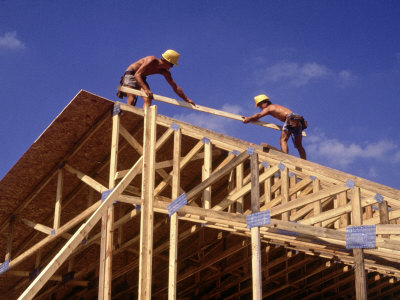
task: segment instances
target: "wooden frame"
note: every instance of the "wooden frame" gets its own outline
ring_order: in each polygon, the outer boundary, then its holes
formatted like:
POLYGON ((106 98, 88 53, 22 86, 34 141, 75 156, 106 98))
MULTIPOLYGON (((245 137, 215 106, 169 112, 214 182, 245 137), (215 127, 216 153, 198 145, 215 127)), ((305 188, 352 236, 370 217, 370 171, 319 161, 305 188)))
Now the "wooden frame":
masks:
MULTIPOLYGON (((157 114, 155 105, 145 111, 122 103, 110 103, 86 92, 80 92, 81 101, 99 101, 101 108, 88 127, 57 161, 23 196, 11 219, 1 220, 5 231, 5 260, 9 262, 4 274, 7 285, 14 278, 27 278, 8 287, 6 297, 12 298, 18 293, 19 299, 46 298, 53 294, 66 295, 69 286, 79 287, 76 297, 110 299, 115 296, 132 295, 137 298, 166 297, 173 299, 185 297, 210 299, 216 296, 226 299, 252 295, 256 299, 285 294, 299 297, 303 288, 311 291, 307 297, 313 297, 342 288, 348 296, 373 297, 376 290, 396 296, 398 292, 395 277, 400 277, 399 241, 400 191, 302 160, 275 150, 241 141, 157 114), (347 251, 345 226, 376 225, 376 248, 347 251), (270 224, 247 229, 246 215, 259 211, 270 211, 270 224), (187 203, 169 218, 167 206, 182 193, 186 194, 187 203), (22 239, 26 230, 37 234, 37 238, 30 244, 22 239), (28 276, 39 266, 43 270, 29 283, 28 276), (35 205, 41 201, 45 212, 35 215, 35 205), (337 278, 336 284, 328 284, 322 288, 324 278, 337 278), (381 282, 370 287, 368 282, 378 275, 381 282), (97 258, 85 264, 80 258, 87 259, 93 252, 97 258), (72 272, 74 276, 61 288, 66 275, 72 272), (87 208, 86 203, 90 194, 96 200, 87 208), (321 275, 321 282, 308 280, 317 274, 321 275), (111 115, 112 108, 120 109, 123 113, 111 115), (99 281, 99 288, 90 287, 93 280, 99 281), (108 190, 109 194, 100 201, 101 194, 108 190), (117 243, 112 233, 118 229, 117 243), (327 268, 333 269, 329 275, 323 272, 327 268), (52 207, 46 208, 47 196, 52 207), (356 285, 348 287, 355 278, 356 285), (98 221, 104 217, 103 227, 98 221), (251 260, 252 270, 247 269, 251 260), (347 267, 354 266, 355 272, 347 267)), ((67 112, 59 118, 63 121, 76 115, 67 112)))

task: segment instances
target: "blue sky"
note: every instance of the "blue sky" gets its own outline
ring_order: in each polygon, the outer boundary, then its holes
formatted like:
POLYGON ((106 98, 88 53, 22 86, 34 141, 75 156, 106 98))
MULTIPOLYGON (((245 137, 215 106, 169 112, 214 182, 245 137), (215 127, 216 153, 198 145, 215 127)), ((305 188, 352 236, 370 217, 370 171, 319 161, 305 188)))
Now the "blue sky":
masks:
MULTIPOLYGON (((400 1, 339 1, 310 0, 286 1, 187 1, 43 1, 16 1, 0 1, 0 94, 0 135, 2 143, 0 158, 0 177, 1 179, 81 88, 116 101, 115 90, 121 74, 130 63, 146 55, 158 56, 167 49, 174 49, 181 54, 179 65, 172 69, 173 78, 189 97, 199 104, 244 115, 256 114, 252 99, 257 94, 266 93, 274 103, 279 103, 304 116, 310 125, 304 143, 309 160, 390 186, 400 189, 400 135, 398 118, 400 107, 400 1)), ((279 132, 253 125, 203 114, 159 103, 159 113, 170 116, 255 143, 265 142, 279 148, 279 132)), ((155 74, 147 79, 155 94, 178 98, 162 77, 155 74)), ((266 117, 263 121, 281 123, 271 117, 266 117)), ((290 153, 298 155, 290 141, 290 153)))

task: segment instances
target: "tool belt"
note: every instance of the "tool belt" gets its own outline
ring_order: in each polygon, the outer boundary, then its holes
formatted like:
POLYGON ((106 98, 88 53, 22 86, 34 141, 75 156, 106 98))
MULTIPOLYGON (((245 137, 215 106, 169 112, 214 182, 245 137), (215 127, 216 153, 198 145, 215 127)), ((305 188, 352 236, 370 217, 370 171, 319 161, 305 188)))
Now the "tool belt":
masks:
MULTIPOLYGON (((126 75, 134 75, 135 73, 135 71, 131 70, 127 70, 121 77, 120 82, 120 86, 123 86, 123 82, 125 74, 126 75)), ((118 90, 116 94, 118 98, 123 99, 123 97, 127 97, 127 94, 123 92, 119 91, 118 90)))
POLYGON ((308 127, 308 123, 307 122, 303 117, 303 116, 293 114, 288 116, 287 117, 287 122, 290 127, 296 128, 301 126, 302 128, 302 130, 304 130, 308 127))

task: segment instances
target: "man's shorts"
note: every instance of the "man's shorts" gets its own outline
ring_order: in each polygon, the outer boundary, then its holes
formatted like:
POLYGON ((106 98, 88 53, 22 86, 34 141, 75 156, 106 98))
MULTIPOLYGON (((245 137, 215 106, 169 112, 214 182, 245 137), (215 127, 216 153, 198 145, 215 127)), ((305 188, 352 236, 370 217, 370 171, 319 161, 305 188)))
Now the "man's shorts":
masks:
POLYGON ((302 125, 302 121, 303 117, 299 115, 294 113, 291 113, 286 116, 286 119, 282 129, 289 132, 295 136, 303 135, 302 134, 303 129, 302 125))
MULTIPOLYGON (((127 86, 134 89, 140 90, 140 87, 136 80, 135 80, 133 71, 126 71, 122 76, 120 81, 120 85, 123 86, 127 86)), ((121 99, 127 96, 126 93, 118 91, 117 94, 117 96, 121 99)), ((146 85, 148 85, 147 80, 146 82, 146 77, 143 77, 143 80, 146 85)), ((137 98, 139 97, 135 96, 134 97, 134 102, 136 106, 137 98)))

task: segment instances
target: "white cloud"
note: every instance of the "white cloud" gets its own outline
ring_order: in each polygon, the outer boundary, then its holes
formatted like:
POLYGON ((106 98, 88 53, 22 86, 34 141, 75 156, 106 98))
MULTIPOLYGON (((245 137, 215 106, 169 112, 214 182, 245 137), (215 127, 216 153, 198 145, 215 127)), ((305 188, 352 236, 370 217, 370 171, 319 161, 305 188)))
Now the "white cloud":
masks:
POLYGON ((354 81, 357 77, 348 70, 342 70, 336 73, 325 66, 314 62, 302 64, 299 64, 295 62, 282 62, 257 72, 258 73, 257 77, 260 79, 260 83, 263 84, 271 82, 285 82, 291 86, 298 87, 306 85, 313 81, 324 78, 335 79, 342 85, 354 81))
POLYGON ((3 35, 5 36, 0 36, 0 48, 17 49, 24 49, 25 47, 24 43, 18 39, 16 35, 16 31, 12 31, 14 32, 7 32, 3 35))
MULTIPOLYGON (((325 160, 335 167, 346 168, 352 163, 360 159, 372 159, 386 161, 390 160, 400 162, 400 151, 394 154, 394 151, 398 148, 396 144, 389 140, 382 140, 377 142, 369 143, 365 145, 360 145, 352 142, 348 143, 342 142, 336 139, 327 138, 323 133, 318 133, 315 135, 310 135, 306 140, 306 148, 310 157, 313 156, 317 158, 325 160)), ((374 171, 370 170, 371 174, 374 171)))

